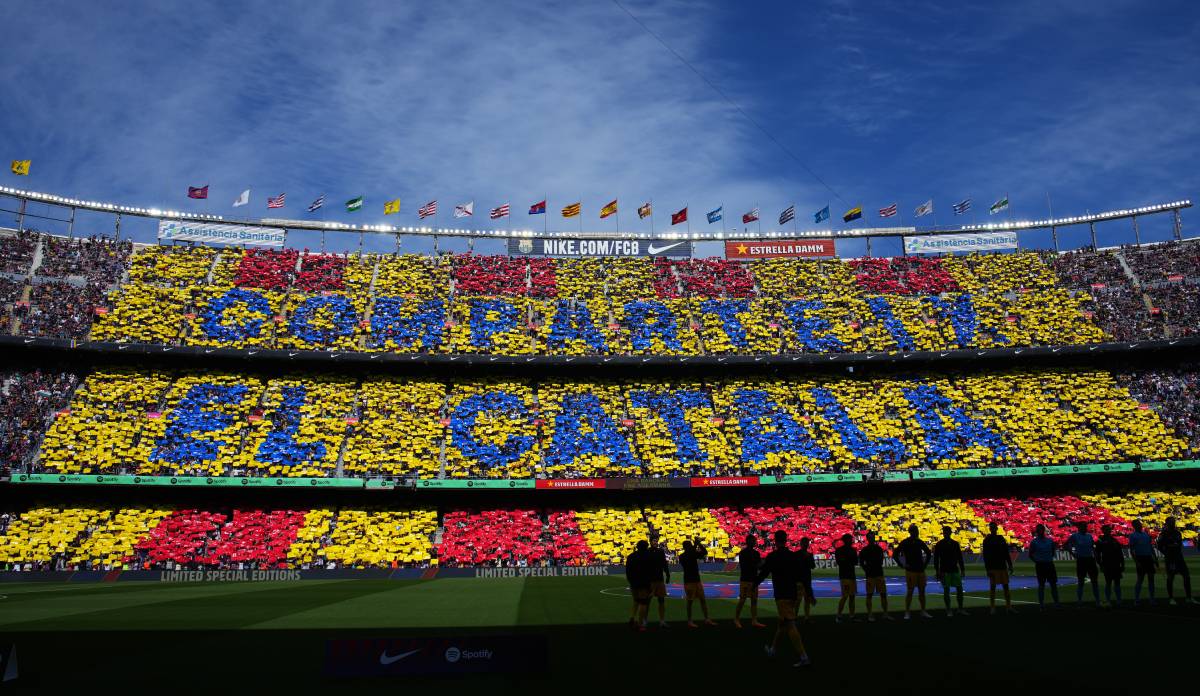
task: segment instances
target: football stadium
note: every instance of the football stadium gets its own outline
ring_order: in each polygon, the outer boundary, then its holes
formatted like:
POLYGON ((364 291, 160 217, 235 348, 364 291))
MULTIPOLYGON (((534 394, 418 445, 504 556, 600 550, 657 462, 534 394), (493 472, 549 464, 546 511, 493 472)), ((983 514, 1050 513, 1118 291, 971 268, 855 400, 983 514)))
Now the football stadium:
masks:
MULTIPOLYGON (((364 688, 466 689, 811 687, 909 692, 934 688, 1136 691, 1188 687, 1200 623, 1200 443, 1200 247, 1187 186, 1146 178, 1118 203, 1062 192, 1078 209, 993 198, 905 192, 876 206, 847 201, 788 147, 818 136, 747 112, 689 60, 686 40, 655 30, 680 8, 614 1, 606 11, 720 104, 772 143, 815 189, 778 206, 568 194, 445 194, 442 205, 415 180, 393 193, 328 181, 263 196, 265 164, 251 185, 205 175, 171 194, 128 186, 123 174, 76 174, 58 150, 29 135, 0 136, 15 157, 0 190, 0 681, 13 690, 122 689, 319 691, 364 688)), ((269 90, 264 113, 298 100, 269 90)), ((20 115, 4 117, 14 133, 37 130, 20 115)), ((320 172, 322 153, 287 165, 320 172)))

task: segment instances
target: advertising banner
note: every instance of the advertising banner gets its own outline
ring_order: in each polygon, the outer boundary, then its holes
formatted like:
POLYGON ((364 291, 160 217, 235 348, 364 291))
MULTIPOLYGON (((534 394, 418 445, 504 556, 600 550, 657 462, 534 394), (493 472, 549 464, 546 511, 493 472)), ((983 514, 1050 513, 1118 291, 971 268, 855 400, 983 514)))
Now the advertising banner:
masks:
POLYGON ((1174 460, 1172 461, 1148 462, 1144 462, 1140 464, 1140 470, 1145 471, 1156 471, 1186 469, 1200 469, 1200 461, 1194 460, 1174 460))
POLYGON ((693 477, 691 480, 691 487, 732 487, 755 486, 759 485, 759 477, 693 477))
POLYGON ((905 471, 892 471, 883 473, 883 480, 886 482, 892 482, 907 481, 911 480, 911 476, 909 472, 905 471))
POLYGON ((860 473, 825 473, 823 474, 785 475, 775 476, 759 476, 760 485, 797 484, 814 483, 853 482, 861 482, 865 480, 867 475, 860 473))
POLYGON ((545 635, 516 634, 512 635, 483 635, 439 638, 435 637, 334 639, 328 641, 324 666, 326 675, 336 677, 406 677, 436 674, 448 675, 490 673, 530 674, 545 671, 548 657, 548 641, 545 635))
POLYGON ((835 244, 833 238, 816 238, 812 239, 792 239, 761 241, 725 241, 725 257, 730 260, 742 260, 772 258, 830 258, 835 256, 835 244))
POLYGON ((534 486, 538 489, 551 489, 560 490, 583 489, 601 489, 606 488, 606 480, 602 478, 595 478, 591 479, 537 479, 534 486))
POLYGON ((11 479, 16 483, 55 484, 141 485, 146 486, 210 486, 233 487, 315 487, 363 488, 363 479, 347 478, 290 478, 282 477, 272 478, 250 477, 208 477, 128 475, 60 474, 18 474, 11 479))
POLYGON ((534 481, 530 479, 521 480, 509 479, 424 479, 417 482, 416 489, 498 489, 521 488, 534 488, 534 481))
POLYGON ((162 241, 189 241, 207 244, 224 244, 244 246, 263 246, 282 247, 286 241, 286 230, 279 228, 270 228, 170 220, 159 220, 158 240, 162 241))
POLYGON ((941 253, 1012 249, 1018 248, 1018 240, 1016 232, 991 232, 987 233, 904 236, 904 251, 909 254, 941 253))
POLYGON ((531 238, 508 238, 508 254, 512 256, 539 256, 577 258, 610 257, 653 257, 690 258, 692 254, 692 245, 690 241, 674 239, 587 239, 569 238, 553 239, 531 238))

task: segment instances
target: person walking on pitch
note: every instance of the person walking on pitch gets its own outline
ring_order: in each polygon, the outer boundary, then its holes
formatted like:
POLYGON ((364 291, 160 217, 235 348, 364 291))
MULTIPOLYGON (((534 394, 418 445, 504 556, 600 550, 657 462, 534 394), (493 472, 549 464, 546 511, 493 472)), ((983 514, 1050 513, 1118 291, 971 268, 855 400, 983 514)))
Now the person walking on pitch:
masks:
POLYGON ((1112 534, 1112 526, 1106 524, 1101 527, 1102 534, 1097 541, 1096 548, 1099 564, 1105 580, 1105 600, 1110 609, 1116 608, 1121 602, 1121 580, 1125 565, 1125 561, 1123 549, 1120 543, 1112 534), (1116 602, 1112 601, 1115 587, 1116 602))
POLYGON ((779 623, 771 644, 765 646, 765 652, 768 657, 774 657, 782 636, 786 634, 800 657, 793 667, 802 667, 811 664, 796 624, 800 562, 799 555, 787 548, 787 535, 785 531, 779 530, 774 533, 774 550, 768 555, 762 564, 755 582, 758 586, 768 575, 772 579, 779 623))
POLYGON ((1181 604, 1193 600, 1189 569, 1182 553, 1183 543, 1182 535, 1178 528, 1174 517, 1168 517, 1165 521, 1157 541, 1158 549, 1163 555, 1167 578, 1166 579, 1168 602, 1174 600, 1181 604), (1176 576, 1182 576, 1184 597, 1175 600, 1174 591, 1174 583, 1176 576))
POLYGON ((699 628, 693 620, 693 603, 699 601, 705 624, 713 626, 718 625, 710 619, 704 591, 699 569, 699 562, 705 558, 707 554, 706 548, 701 539, 697 538, 693 541, 687 540, 683 541, 683 551, 679 556, 679 562, 683 572, 686 606, 687 624, 689 628, 699 628))
POLYGON ((1087 531, 1087 522, 1080 522, 1076 524, 1078 531, 1069 536, 1066 547, 1075 556, 1077 583, 1076 587, 1077 605, 1082 603, 1085 580, 1090 579, 1095 606, 1100 607, 1098 584, 1098 570, 1095 557, 1095 546, 1094 539, 1087 531))
POLYGON ((936 543, 933 548, 933 560, 936 576, 942 586, 947 618, 952 618, 955 612, 951 605, 950 590, 953 586, 956 590, 957 610, 960 615, 967 615, 964 607, 963 578, 965 574, 965 565, 961 545, 951 537, 952 531, 949 526, 943 526, 942 530, 943 538, 936 543))
POLYGON ((876 621, 872 612, 872 600, 875 593, 879 593, 882 615, 887 620, 895 620, 888 612, 887 589, 884 574, 885 553, 881 546, 876 542, 876 535, 874 531, 868 531, 866 535, 867 543, 859 553, 859 561, 865 576, 867 620, 871 622, 876 621))
POLYGON ((1128 537, 1129 548, 1134 561, 1136 576, 1134 591, 1134 607, 1139 605, 1144 580, 1148 582, 1149 603, 1152 607, 1155 602, 1155 577, 1158 566, 1158 561, 1150 535, 1144 531, 1143 525, 1140 520, 1134 520, 1132 526, 1134 531, 1128 537))
POLYGON ((739 598, 735 609, 734 624, 736 628, 743 628, 740 619, 743 608, 748 598, 750 604, 751 625, 758 628, 766 627, 758 621, 758 592, 756 582, 762 556, 756 548, 757 540, 753 534, 748 534, 745 540, 745 544, 738 556, 740 574, 739 591, 739 598))
POLYGON ((909 620, 913 594, 915 589, 919 596, 920 616, 924 618, 933 618, 926 610, 926 569, 931 558, 932 553, 925 541, 921 540, 919 536, 919 527, 913 523, 908 529, 909 537, 900 542, 894 553, 903 559, 902 564, 905 569, 906 585, 906 595, 904 620, 909 620))
MULTIPOLYGON (((661 545, 659 537, 656 533, 651 539, 650 546, 648 550, 648 569, 651 577, 650 596, 657 601, 659 624, 659 628, 667 628, 668 624, 665 620, 665 610, 666 588, 670 580, 670 571, 665 552, 661 545)), ((643 626, 647 618, 643 617, 643 626)))
POLYGON ((853 535, 846 533, 841 538, 841 545, 834 550, 835 562, 838 569, 841 594, 835 619, 836 623, 841 623, 843 610, 847 603, 849 604, 849 613, 850 621, 856 621, 855 612, 856 582, 855 568, 858 564, 858 554, 853 545, 853 535))
POLYGON ((1006 613, 1014 613, 1011 600, 1010 583, 1010 575, 1013 569, 1013 565, 1008 543, 1004 537, 998 534, 998 524, 993 522, 989 524, 989 533, 983 540, 981 549, 986 572, 989 579, 989 592, 990 613, 995 614, 996 589, 998 585, 1003 587, 1006 613))
POLYGON ((1049 584, 1055 608, 1060 607, 1056 567, 1054 562, 1055 544, 1053 540, 1046 536, 1046 528, 1042 523, 1035 526, 1034 535, 1029 544, 1029 557, 1034 563, 1038 587, 1037 591, 1039 610, 1044 610, 1045 592, 1046 585, 1049 584))

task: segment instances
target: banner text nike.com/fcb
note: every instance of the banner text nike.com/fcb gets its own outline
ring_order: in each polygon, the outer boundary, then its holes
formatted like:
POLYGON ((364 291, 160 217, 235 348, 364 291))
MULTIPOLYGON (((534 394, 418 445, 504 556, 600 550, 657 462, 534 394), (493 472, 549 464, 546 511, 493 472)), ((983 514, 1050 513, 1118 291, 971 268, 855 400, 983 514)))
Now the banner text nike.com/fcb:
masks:
POLYGON ((692 245, 690 241, 675 239, 645 239, 641 240, 621 239, 587 239, 569 238, 553 239, 531 238, 509 238, 507 249, 510 256, 545 256, 574 258, 597 257, 655 257, 688 258, 692 257, 692 245))

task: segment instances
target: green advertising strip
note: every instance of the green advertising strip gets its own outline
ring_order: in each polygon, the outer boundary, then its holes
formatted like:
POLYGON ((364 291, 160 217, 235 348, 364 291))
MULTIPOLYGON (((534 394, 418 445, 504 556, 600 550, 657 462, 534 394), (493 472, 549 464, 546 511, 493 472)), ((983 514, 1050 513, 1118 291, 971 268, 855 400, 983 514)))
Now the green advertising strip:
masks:
POLYGON ((400 483, 394 480, 378 479, 369 479, 365 481, 364 488, 371 489, 393 489, 399 487, 400 483))
POLYGON ((1143 462, 1140 466, 1141 471, 1157 471, 1187 469, 1200 469, 1200 460, 1171 460, 1173 461, 1143 462))
POLYGON ((908 481, 911 480, 911 476, 910 472, 904 471, 897 471, 895 472, 884 472, 884 482, 908 481))
POLYGON ((417 482, 416 486, 417 490, 424 489, 501 489, 536 488, 535 481, 531 479, 422 479, 417 482))
POLYGON ((787 485, 813 483, 852 482, 861 482, 867 479, 867 475, 859 473, 843 473, 839 474, 830 473, 818 474, 789 475, 779 476, 759 476, 759 485, 787 485))

